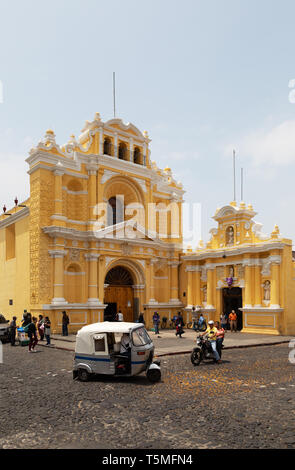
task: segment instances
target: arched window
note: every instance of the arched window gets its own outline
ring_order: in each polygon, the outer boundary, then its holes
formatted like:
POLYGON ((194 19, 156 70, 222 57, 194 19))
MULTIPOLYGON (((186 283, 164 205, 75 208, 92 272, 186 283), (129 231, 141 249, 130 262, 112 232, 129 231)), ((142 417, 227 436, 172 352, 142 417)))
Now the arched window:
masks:
POLYGON ((125 143, 121 142, 120 141, 118 154, 119 159, 126 160, 127 160, 127 147, 125 143))
POLYGON ((124 204, 121 197, 119 196, 114 196, 116 197, 112 197, 108 200, 107 213, 107 222, 108 226, 115 225, 119 223, 124 221, 124 204))
POLYGON ((141 153, 139 148, 137 147, 135 147, 134 150, 134 163, 139 164, 141 164, 141 153))
POLYGON ((104 140, 104 154, 107 155, 112 155, 111 150, 112 150, 111 139, 107 137, 104 140))

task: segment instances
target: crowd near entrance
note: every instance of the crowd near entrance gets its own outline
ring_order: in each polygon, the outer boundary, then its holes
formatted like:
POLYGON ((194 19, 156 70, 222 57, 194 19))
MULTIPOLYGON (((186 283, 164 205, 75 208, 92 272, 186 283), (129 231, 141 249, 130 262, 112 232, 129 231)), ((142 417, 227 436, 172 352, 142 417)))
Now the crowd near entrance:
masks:
POLYGON ((242 289, 238 287, 234 287, 230 288, 223 288, 223 313, 228 317, 231 311, 234 310, 237 315, 237 329, 240 331, 243 327, 243 316, 242 311, 238 309, 242 307, 242 289))

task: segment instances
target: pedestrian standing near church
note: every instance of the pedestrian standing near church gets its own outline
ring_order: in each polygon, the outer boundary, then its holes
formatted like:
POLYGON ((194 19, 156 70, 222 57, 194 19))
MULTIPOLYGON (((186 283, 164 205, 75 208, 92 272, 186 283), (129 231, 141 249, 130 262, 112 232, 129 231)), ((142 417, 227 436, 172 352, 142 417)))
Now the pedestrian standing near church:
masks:
POLYGON ((44 320, 43 315, 39 315, 39 319, 37 324, 38 334, 39 332, 40 341, 43 341, 44 339, 44 320))
POLYGON ((139 317, 138 318, 138 323, 141 323, 145 325, 145 322, 143 313, 140 313, 139 317))
POLYGON ((227 326, 227 318, 225 314, 224 313, 220 316, 221 326, 224 330, 226 330, 227 326))
POLYGON ((13 346, 15 345, 16 331, 16 323, 17 317, 15 316, 13 316, 13 320, 10 323, 10 328, 9 332, 10 336, 10 340, 11 346, 13 346))
POLYGON ((176 336, 180 335, 179 336, 181 339, 184 332, 183 327, 184 327, 184 323, 183 318, 180 311, 179 313, 178 311, 178 315, 176 321, 176 336))
POLYGON ((47 341, 46 346, 49 346, 50 344, 51 327, 51 323, 49 317, 47 316, 46 315, 44 325, 46 341, 47 341))
POLYGON ((64 336, 68 336, 68 330, 69 318, 66 312, 67 311, 63 311, 62 322, 62 335, 64 336))
POLYGON ((158 313, 159 312, 154 312, 153 318, 153 322, 155 333, 155 334, 159 334, 159 327, 160 321, 160 317, 158 313))
POLYGON ((29 351, 30 353, 35 352, 37 352, 35 348, 38 342, 37 331, 36 322, 37 324, 37 318, 33 316, 32 321, 28 326, 28 336, 30 341, 29 342, 29 351))
POLYGON ((119 310, 119 311, 117 315, 118 319, 119 322, 123 322, 124 320, 123 314, 122 313, 120 309, 119 310))
POLYGON ((237 331, 237 315, 233 309, 229 315, 230 327, 231 332, 235 331, 236 333, 237 331))

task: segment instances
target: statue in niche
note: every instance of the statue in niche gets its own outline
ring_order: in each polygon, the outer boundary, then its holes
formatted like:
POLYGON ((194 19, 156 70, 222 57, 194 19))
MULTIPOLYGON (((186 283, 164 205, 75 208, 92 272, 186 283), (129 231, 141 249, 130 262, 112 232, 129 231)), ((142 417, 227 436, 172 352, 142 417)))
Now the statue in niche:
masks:
POLYGON ((207 287, 206 285, 203 289, 203 301, 206 302, 207 302, 207 287))
POLYGON ((264 299, 265 301, 269 301, 270 299, 270 290, 271 286, 270 281, 266 280, 263 286, 264 292, 264 299))
POLYGON ((226 233, 226 245, 233 245, 234 243, 234 230, 232 226, 231 226, 227 228, 226 233))
POLYGON ((229 271, 229 277, 233 278, 234 276, 234 267, 232 266, 230 266, 229 271))

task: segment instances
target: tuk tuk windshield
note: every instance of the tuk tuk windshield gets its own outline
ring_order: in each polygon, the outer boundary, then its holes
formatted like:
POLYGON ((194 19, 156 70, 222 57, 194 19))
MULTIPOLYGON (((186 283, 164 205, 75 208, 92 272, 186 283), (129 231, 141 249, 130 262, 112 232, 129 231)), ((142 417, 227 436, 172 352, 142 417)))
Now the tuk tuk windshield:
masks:
POLYGON ((136 329, 132 333, 132 341, 135 347, 136 346, 142 346, 151 343, 152 341, 144 327, 136 329))

